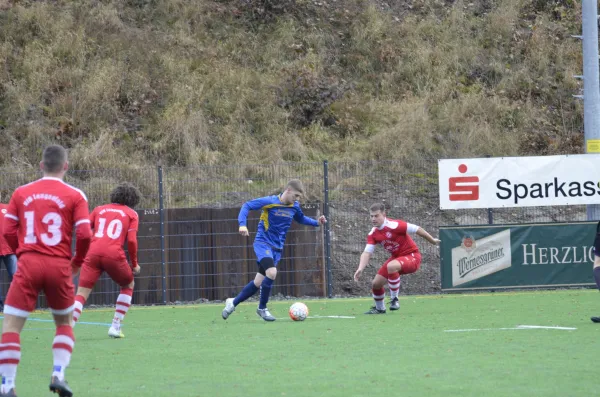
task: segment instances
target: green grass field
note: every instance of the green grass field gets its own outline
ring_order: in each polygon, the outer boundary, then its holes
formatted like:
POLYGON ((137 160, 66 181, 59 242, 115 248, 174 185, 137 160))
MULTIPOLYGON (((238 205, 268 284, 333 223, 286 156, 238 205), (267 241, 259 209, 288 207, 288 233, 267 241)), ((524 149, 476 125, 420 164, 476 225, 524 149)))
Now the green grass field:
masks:
MULTIPOLYGON (((291 302, 271 302, 271 311, 280 320, 266 324, 255 315, 256 303, 241 304, 227 321, 220 319, 222 305, 134 307, 130 310, 124 328, 126 339, 114 340, 107 338, 107 327, 81 323, 75 329, 77 343, 67 378, 77 396, 374 396, 584 396, 595 395, 600 325, 589 322, 590 315, 600 315, 600 296, 595 290, 401 297, 401 311, 373 316, 361 314, 372 304, 370 299, 305 300, 313 316, 356 316, 352 318, 310 318, 303 322, 292 322, 286 314, 291 302), (508 329, 520 325, 573 327, 577 330, 539 329, 508 329), (445 332, 445 330, 472 329, 467 332, 445 332)), ((17 390, 20 396, 45 396, 52 364, 50 347, 54 332, 47 313, 37 313, 31 317, 42 321, 29 321, 22 335, 22 359, 17 378, 17 390)), ((85 310, 80 321, 110 323, 112 310, 85 310)))

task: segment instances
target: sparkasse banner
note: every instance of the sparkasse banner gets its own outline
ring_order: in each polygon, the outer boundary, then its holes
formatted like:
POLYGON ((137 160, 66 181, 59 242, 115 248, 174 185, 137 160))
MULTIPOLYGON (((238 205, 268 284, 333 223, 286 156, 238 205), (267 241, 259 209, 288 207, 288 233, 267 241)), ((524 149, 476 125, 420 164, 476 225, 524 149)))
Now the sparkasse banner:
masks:
POLYGON ((600 154, 584 154, 578 155, 460 159, 439 159, 439 181, 440 209, 498 208, 507 207, 577 205, 600 204, 600 154))

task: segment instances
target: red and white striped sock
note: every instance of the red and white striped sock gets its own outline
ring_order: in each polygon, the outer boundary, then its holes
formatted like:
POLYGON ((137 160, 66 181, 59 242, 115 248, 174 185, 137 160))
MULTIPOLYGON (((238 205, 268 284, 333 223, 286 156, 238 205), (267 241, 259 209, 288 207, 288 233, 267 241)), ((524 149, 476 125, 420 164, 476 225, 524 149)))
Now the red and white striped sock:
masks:
POLYGON ((398 298, 401 281, 400 279, 400 275, 397 271, 396 273, 389 274, 388 279, 388 286, 390 291, 390 295, 391 299, 398 298))
POLYGON ((64 380, 66 369, 69 365, 75 342, 74 332, 72 327, 68 325, 62 325, 56 327, 56 332, 52 347, 54 365, 53 370, 52 377, 56 377, 60 380, 64 380))
POLYGON ((372 289, 373 299, 374 297, 376 308, 379 310, 385 310, 385 306, 384 302, 385 292, 384 288, 379 288, 381 289, 372 289))
POLYGON ((77 322, 82 313, 84 304, 85 304, 86 300, 82 295, 76 295, 75 299, 73 315, 74 326, 77 322))
POLYGON ((126 288, 122 288, 116 302, 116 308, 115 313, 112 324, 112 327, 116 329, 116 330, 120 330, 121 324, 131 304, 132 299, 133 289, 126 288))
POLYGON ((20 337, 18 333, 8 332, 2 334, 0 345, 0 372, 3 376, 1 391, 3 393, 8 393, 11 389, 15 388, 15 383, 17 368, 21 358, 20 337))

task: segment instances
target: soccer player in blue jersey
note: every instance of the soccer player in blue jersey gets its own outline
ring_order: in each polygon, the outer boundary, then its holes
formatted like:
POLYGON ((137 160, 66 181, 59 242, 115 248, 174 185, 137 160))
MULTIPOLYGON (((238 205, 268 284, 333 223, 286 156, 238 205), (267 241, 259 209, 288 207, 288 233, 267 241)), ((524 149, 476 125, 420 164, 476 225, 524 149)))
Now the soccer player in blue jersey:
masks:
POLYGON ((283 193, 276 195, 259 198, 244 203, 238 216, 239 232, 242 236, 249 236, 247 225, 247 217, 250 210, 261 210, 262 212, 253 246, 257 257, 258 271, 253 281, 247 284, 236 297, 227 299, 225 307, 222 312, 223 319, 227 319, 235 310, 237 305, 251 297, 260 289, 260 299, 257 314, 266 321, 275 321, 275 317, 271 315, 267 306, 272 286, 277 274, 277 265, 280 259, 287 233, 293 220, 301 224, 317 227, 327 222, 325 216, 314 219, 304 215, 298 201, 304 194, 304 189, 300 180, 293 179, 288 182, 283 193))

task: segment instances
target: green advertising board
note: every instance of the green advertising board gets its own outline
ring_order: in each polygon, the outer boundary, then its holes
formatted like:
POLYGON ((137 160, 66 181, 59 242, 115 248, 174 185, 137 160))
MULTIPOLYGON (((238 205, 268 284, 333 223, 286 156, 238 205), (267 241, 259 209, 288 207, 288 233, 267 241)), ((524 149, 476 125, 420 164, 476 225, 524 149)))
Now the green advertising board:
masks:
POLYGON ((597 222, 579 222, 575 223, 564 223, 517 225, 494 225, 463 227, 440 227, 440 245, 442 290, 462 290, 531 287, 586 286, 594 284, 592 268, 594 259, 593 246, 596 233, 597 222))

